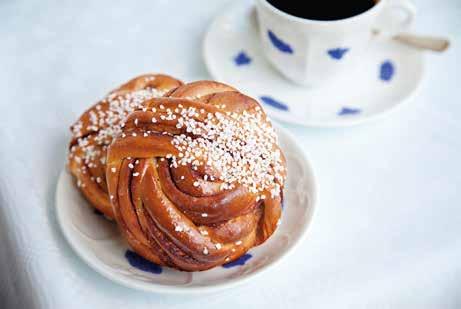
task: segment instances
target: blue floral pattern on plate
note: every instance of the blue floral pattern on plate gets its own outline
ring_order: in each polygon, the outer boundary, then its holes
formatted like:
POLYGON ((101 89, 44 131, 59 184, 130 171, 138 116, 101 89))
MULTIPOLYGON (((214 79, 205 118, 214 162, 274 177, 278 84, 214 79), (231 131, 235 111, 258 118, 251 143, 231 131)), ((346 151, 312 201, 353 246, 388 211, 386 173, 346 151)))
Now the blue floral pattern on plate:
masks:
POLYGON ((390 82, 393 77, 395 73, 395 67, 393 63, 389 60, 385 60, 380 66, 379 78, 383 81, 390 82))
POLYGON ((245 52, 246 51, 241 51, 234 57, 234 61, 235 65, 239 66, 246 65, 250 64, 252 60, 245 52))
POLYGON ((159 274, 162 273, 162 267, 152 262, 147 260, 136 253, 130 250, 125 251, 125 256, 130 265, 134 267, 143 271, 148 272, 155 274, 159 274))
POLYGON ((343 107, 338 113, 339 116, 354 115, 361 113, 361 110, 357 108, 345 107, 343 107))
POLYGON ((251 254, 247 253, 237 259, 231 262, 222 265, 223 268, 230 268, 238 266, 241 266, 245 264, 252 256, 251 254))
POLYGON ((264 103, 270 106, 283 111, 288 111, 289 109, 288 105, 280 101, 276 100, 273 98, 269 96, 261 96, 260 98, 263 102, 264 103))
POLYGON ((291 54, 295 53, 294 52, 293 48, 287 43, 277 36, 270 30, 268 30, 267 34, 273 46, 280 51, 284 53, 291 54))
POLYGON ((349 51, 349 48, 336 48, 332 49, 329 49, 327 52, 329 56, 333 59, 338 60, 342 59, 345 54, 349 51))

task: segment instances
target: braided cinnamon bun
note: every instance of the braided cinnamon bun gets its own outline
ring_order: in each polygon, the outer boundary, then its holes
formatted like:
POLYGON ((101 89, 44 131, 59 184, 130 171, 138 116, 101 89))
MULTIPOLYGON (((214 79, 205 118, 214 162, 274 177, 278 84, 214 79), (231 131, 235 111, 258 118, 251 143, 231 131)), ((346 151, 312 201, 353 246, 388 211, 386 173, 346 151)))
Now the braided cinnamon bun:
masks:
POLYGON ((277 227, 281 214, 282 192, 286 175, 285 159, 278 145, 275 133, 259 104, 251 98, 224 84, 208 81, 200 81, 181 86, 165 97, 150 99, 130 114, 121 133, 108 148, 106 177, 115 218, 124 236, 133 250, 152 262, 187 271, 202 271, 235 260, 251 248, 260 244, 270 237, 277 227))
POLYGON ((107 186, 105 177, 107 148, 115 136, 121 133, 126 117, 146 100, 164 95, 182 84, 181 82, 169 76, 152 74, 148 74, 134 78, 113 91, 105 98, 94 105, 81 115, 78 121, 71 126, 72 136, 68 158, 68 164, 70 171, 75 177, 79 188, 90 204, 109 218, 113 218, 113 212, 107 192, 107 186))

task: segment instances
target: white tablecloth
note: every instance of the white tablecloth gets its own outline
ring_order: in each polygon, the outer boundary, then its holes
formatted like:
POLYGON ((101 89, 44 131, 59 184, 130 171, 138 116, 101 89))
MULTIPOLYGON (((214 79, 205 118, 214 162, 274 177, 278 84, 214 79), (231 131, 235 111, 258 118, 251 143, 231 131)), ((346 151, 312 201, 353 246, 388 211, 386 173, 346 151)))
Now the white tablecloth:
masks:
POLYGON ((319 203, 309 236, 297 251, 277 268, 247 285, 218 294, 193 297, 154 295, 124 288, 98 275, 78 258, 65 241, 56 223, 54 199, 57 176, 64 166, 69 126, 84 109, 111 88, 130 77, 149 71, 164 71, 187 81, 210 78, 201 58, 201 39, 211 20, 229 1, 166 1, 99 1, 5 0, 0 2, 0 239, 0 308, 123 308, 205 308, 345 308, 377 307, 386 308, 461 308, 461 116, 460 75, 461 1, 416 0, 420 12, 414 29, 420 33, 450 35, 453 43, 451 49, 443 55, 428 54, 425 80, 417 97, 391 116, 374 123, 346 129, 309 129, 289 126, 312 160, 319 182, 319 203))

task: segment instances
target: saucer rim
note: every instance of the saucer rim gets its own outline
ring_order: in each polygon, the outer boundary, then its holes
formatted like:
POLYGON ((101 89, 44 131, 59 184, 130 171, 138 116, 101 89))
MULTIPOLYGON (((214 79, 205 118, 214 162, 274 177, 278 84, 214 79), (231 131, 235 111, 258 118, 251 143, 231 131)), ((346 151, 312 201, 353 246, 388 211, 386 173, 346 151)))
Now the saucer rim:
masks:
MULTIPOLYGON (((363 115, 345 118, 340 118, 336 121, 332 120, 324 121, 307 120, 303 121, 297 118, 290 117, 290 113, 283 113, 263 104, 258 100, 270 119, 278 122, 301 127, 324 128, 345 128, 365 124, 385 118, 389 116, 395 112, 405 104, 411 102, 420 92, 426 78, 426 73, 425 56, 423 51, 419 51, 418 65, 421 71, 416 80, 416 86, 401 99, 391 105, 388 104, 389 107, 379 112, 366 116, 363 115)), ((230 3, 222 13, 217 15, 208 26, 202 41, 202 57, 209 74, 216 80, 226 83, 226 81, 210 63, 210 55, 211 51, 208 47, 211 41, 211 33, 220 21, 231 14, 241 6, 245 6, 247 10, 255 9, 255 4, 251 2, 240 2, 236 3, 230 3)), ((269 66, 271 63, 267 62, 269 66)))

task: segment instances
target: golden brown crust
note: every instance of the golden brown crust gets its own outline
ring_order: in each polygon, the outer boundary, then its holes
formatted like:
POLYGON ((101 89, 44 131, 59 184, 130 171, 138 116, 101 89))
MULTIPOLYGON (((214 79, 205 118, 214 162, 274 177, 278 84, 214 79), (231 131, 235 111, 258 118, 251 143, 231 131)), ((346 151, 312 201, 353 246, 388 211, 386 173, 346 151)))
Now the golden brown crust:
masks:
MULTIPOLYGON (((135 251, 147 259, 157 263, 188 271, 205 270, 238 258, 251 248, 264 242, 275 230, 281 214, 281 195, 277 190, 282 188, 286 173, 284 157, 273 138, 270 125, 258 103, 229 86, 214 82, 202 81, 184 85, 171 92, 168 98, 154 98, 144 102, 143 108, 138 108, 130 114, 123 129, 123 133, 115 139, 108 149, 106 176, 115 218, 123 234, 135 251), (246 185, 243 171, 239 181, 228 183, 233 176, 226 174, 226 168, 218 169, 215 165, 202 163, 208 160, 199 148, 188 148, 195 156, 197 163, 179 161, 190 154, 179 145, 182 140, 187 148, 201 138, 200 131, 189 127, 199 123, 204 128, 217 129, 216 121, 228 122, 235 126, 235 133, 244 130, 250 124, 241 122, 239 115, 250 115, 251 119, 262 119, 258 123, 269 132, 270 141, 269 150, 276 152, 281 156, 260 175, 274 179, 270 186, 259 184, 258 191, 246 185), (189 122, 183 126, 183 121, 189 122)), ((254 165, 263 160, 257 152, 256 158, 240 158, 254 165)), ((255 177, 254 182, 260 181, 255 177)))
POLYGON ((125 97, 143 90, 148 92, 142 93, 136 98, 135 106, 140 101, 143 95, 149 98, 153 95, 159 95, 170 92, 183 83, 169 76, 160 74, 147 74, 136 77, 114 90, 103 100, 95 104, 82 114, 80 118, 70 127, 73 134, 70 144, 70 152, 68 158, 69 169, 76 179, 79 188, 90 204, 109 218, 113 218, 113 211, 108 197, 105 173, 106 167, 105 163, 107 148, 118 131, 111 128, 120 124, 133 107, 122 105, 131 100, 125 97))

